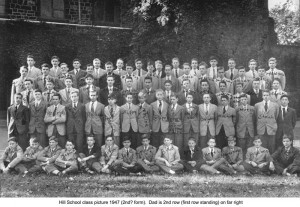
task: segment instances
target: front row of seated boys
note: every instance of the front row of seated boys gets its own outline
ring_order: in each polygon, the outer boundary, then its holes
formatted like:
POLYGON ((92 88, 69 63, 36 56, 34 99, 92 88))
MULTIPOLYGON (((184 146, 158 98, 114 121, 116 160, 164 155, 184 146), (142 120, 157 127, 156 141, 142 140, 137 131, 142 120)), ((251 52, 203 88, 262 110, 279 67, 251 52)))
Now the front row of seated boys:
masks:
POLYGON ((253 142, 255 146, 248 148, 245 160, 243 160, 243 153, 240 147, 235 146, 236 142, 234 137, 228 137, 228 145, 221 150, 215 147, 215 139, 211 137, 208 141, 208 147, 201 150, 196 146, 196 142, 194 138, 188 139, 188 145, 181 157, 177 146, 173 145, 171 138, 164 138, 164 144, 157 149, 150 144, 149 136, 145 133, 142 137, 142 145, 135 150, 130 148, 131 142, 128 137, 123 139, 123 148, 121 149, 115 144, 113 137, 107 136, 104 144, 100 149, 95 143, 95 138, 91 136, 87 137, 87 143, 82 152, 78 154, 74 148, 74 144, 70 141, 66 141, 65 150, 59 147, 57 138, 53 136, 49 140, 49 145, 43 149, 38 143, 38 139, 34 138, 30 138, 30 145, 24 153, 14 137, 9 138, 7 147, 0 160, 0 171, 4 173, 15 171, 25 176, 28 174, 40 171, 44 171, 47 173, 62 176, 71 172, 75 173, 81 170, 90 174, 101 173, 109 174, 113 172, 117 175, 127 175, 132 174, 139 175, 145 173, 162 172, 170 174, 176 174, 185 171, 193 173, 203 172, 213 174, 219 174, 234 175, 238 173, 249 175, 260 174, 269 175, 274 174, 290 176, 300 174, 300 155, 299 150, 293 147, 291 138, 287 136, 283 136, 283 146, 278 148, 276 152, 270 155, 268 149, 261 147, 262 143, 260 137, 256 136, 253 142))

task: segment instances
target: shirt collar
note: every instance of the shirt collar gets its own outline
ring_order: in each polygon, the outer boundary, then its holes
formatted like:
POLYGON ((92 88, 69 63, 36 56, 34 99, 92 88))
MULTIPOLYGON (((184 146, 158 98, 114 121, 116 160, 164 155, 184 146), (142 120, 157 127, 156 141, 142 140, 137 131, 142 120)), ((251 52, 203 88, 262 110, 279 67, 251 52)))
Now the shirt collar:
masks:
POLYGON ((88 146, 88 148, 89 150, 93 148, 94 146, 93 144, 92 146, 88 146))

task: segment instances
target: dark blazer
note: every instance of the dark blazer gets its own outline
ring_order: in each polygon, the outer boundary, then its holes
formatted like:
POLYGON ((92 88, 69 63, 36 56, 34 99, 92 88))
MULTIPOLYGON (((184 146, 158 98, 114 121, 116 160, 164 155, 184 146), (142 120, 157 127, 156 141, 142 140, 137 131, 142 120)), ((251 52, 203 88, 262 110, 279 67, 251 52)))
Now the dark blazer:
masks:
MULTIPOLYGON (((108 87, 106 87, 100 90, 100 102, 106 106, 108 105, 108 96, 109 94, 108 87)), ((122 104, 122 96, 119 89, 115 87, 113 87, 113 93, 116 95, 117 99, 116 104, 119 106, 123 105, 122 104)))
MULTIPOLYGON (((113 73, 110 75, 114 77, 114 87, 119 88, 117 89, 122 90, 122 84, 120 76, 116 74, 113 73)), ((102 76, 99 79, 99 84, 98 84, 101 90, 102 89, 103 89, 107 87, 107 78, 108 74, 106 74, 102 76)))
POLYGON ((94 163, 95 162, 98 162, 101 154, 101 148, 97 145, 95 143, 93 147, 90 152, 88 149, 88 147, 86 144, 83 148, 83 149, 82 153, 87 157, 93 155, 96 157, 92 159, 94 163))
POLYGON ((258 96, 254 91, 254 89, 252 89, 246 94, 250 95, 250 105, 253 106, 257 103, 263 101, 262 92, 263 91, 259 89, 259 91, 258 96))
POLYGON ((273 163, 274 162, 276 162, 284 166, 282 167, 287 168, 294 162, 295 158, 299 157, 300 155, 300 154, 299 150, 294 147, 291 146, 288 154, 289 154, 288 158, 286 157, 285 148, 284 146, 280 147, 272 154, 273 163))
POLYGON ((282 109, 280 106, 279 110, 279 114, 277 118, 277 131, 276 133, 291 135, 293 137, 294 137, 294 133, 293 131, 295 127, 297 119, 297 117, 296 110, 292 108, 288 107, 285 116, 283 120, 282 113, 282 109))
POLYGON ((68 104, 65 108, 67 117, 66 124, 67 128, 67 134, 73 133, 74 131, 79 134, 83 134, 84 133, 84 129, 86 118, 85 105, 79 102, 78 103, 76 108, 74 111, 72 103, 68 104))
POLYGON ((9 136, 13 134, 14 130, 17 130, 18 134, 23 134, 28 132, 30 117, 29 108, 24 106, 23 104, 20 104, 17 110, 15 105, 10 106, 7 111, 7 118, 8 134, 9 136))
POLYGON ((75 71, 73 70, 69 72, 70 75, 74 75, 75 81, 73 81, 73 83, 74 87, 78 89, 86 84, 82 82, 80 82, 80 79, 84 78, 86 76, 87 72, 84 70, 80 69, 78 73, 75 76, 75 71))
POLYGON ((186 162, 191 161, 196 161, 198 165, 199 162, 200 163, 205 164, 205 161, 203 160, 203 156, 202 152, 200 148, 195 146, 194 151, 193 157, 192 155, 191 157, 191 152, 189 147, 187 147, 185 148, 183 153, 182 160, 186 162))
MULTIPOLYGON (((177 93, 178 97, 178 104, 181 105, 185 104, 186 103, 186 99, 184 89, 181 89, 181 91, 177 93)), ((193 103, 197 104, 198 106, 199 104, 199 97, 198 93, 194 92, 196 91, 190 90, 189 93, 193 94, 193 103)))
POLYGON ((35 102, 33 102, 29 105, 30 115, 29 132, 30 133, 34 133, 36 129, 38 133, 45 133, 46 131, 46 126, 44 120, 47 108, 47 104, 43 101, 41 101, 38 107, 35 107, 35 102))
POLYGON ((157 100, 156 97, 156 92, 152 87, 150 93, 147 92, 146 89, 142 89, 141 92, 143 92, 145 95, 145 102, 150 105, 152 103, 157 100))

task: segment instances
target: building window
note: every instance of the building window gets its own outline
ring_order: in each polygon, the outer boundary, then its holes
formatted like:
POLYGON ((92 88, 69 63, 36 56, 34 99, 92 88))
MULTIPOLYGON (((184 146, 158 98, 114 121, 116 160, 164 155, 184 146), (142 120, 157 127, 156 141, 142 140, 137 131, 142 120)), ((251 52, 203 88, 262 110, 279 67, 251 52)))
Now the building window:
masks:
POLYGON ((95 3, 93 13, 93 23, 97 25, 118 25, 119 27, 120 21, 120 0, 97 0, 99 1, 95 1, 95 3))
POLYGON ((64 19, 64 0, 40 0, 40 18, 43 19, 64 19))

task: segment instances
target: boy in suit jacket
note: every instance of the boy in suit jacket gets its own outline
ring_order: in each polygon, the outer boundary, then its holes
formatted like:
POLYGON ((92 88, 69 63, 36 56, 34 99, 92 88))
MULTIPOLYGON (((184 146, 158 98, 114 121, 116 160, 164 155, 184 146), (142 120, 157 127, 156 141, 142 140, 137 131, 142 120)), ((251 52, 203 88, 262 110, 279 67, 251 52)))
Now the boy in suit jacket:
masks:
POLYGON ((118 154, 118 158, 114 163, 114 171, 118 174, 124 174, 128 175, 131 173, 139 173, 144 169, 139 165, 137 164, 137 160, 136 151, 130 147, 131 143, 130 138, 128 137, 124 137, 123 140, 123 148, 119 150, 118 154))
POLYGON ((126 85, 120 93, 121 93, 122 99, 122 105, 126 104, 126 95, 129 93, 131 93, 133 97, 131 98, 133 98, 132 103, 136 105, 137 103, 138 105, 138 92, 137 90, 133 88, 132 83, 133 85, 133 78, 130 76, 129 76, 125 78, 125 83, 126 85))
POLYGON ((143 65, 143 64, 141 59, 137 58, 135 61, 136 70, 134 71, 133 72, 134 75, 140 78, 142 76, 146 74, 148 72, 142 69, 143 65))
POLYGON ((266 75, 270 77, 272 82, 273 80, 274 82, 275 78, 278 78, 280 80, 281 84, 281 89, 284 90, 286 85, 286 77, 284 72, 283 71, 276 68, 277 62, 277 60, 275 58, 271 57, 268 62, 269 66, 269 70, 266 71, 266 75))
POLYGON ((132 103, 133 99, 133 96, 130 92, 126 94, 126 101, 127 103, 121 106, 120 109, 120 119, 122 135, 122 139, 124 137, 129 137, 131 141, 132 144, 130 145, 135 149, 138 145, 137 137, 138 127, 137 120, 139 107, 135 105, 132 103))
POLYGON ((98 146, 95 142, 95 138, 92 136, 87 136, 87 142, 85 146, 84 145, 83 150, 79 155, 77 159, 80 168, 84 169, 84 171, 90 174, 94 174, 95 172, 100 173, 101 171, 101 166, 99 162, 99 160, 101 152, 99 145, 98 146))
POLYGON ((55 136, 58 141, 59 146, 63 147, 65 146, 66 138, 66 128, 65 124, 66 120, 66 113, 65 106, 61 105, 60 102, 61 98, 59 94, 58 93, 53 96, 53 105, 49 106, 47 109, 46 114, 44 120, 44 122, 48 124, 47 131, 48 138, 49 137, 55 136))
POLYGON ((64 83, 66 87, 65 88, 60 90, 59 93, 61 96, 61 104, 65 106, 71 103, 72 102, 70 98, 71 93, 74 91, 80 92, 79 91, 77 88, 74 88, 72 87, 73 81, 71 77, 66 77, 64 83))
POLYGON ((276 140, 276 149, 281 146, 282 146, 282 139, 284 134, 289 135, 293 140, 294 136, 294 129, 296 124, 297 118, 296 110, 292 108, 288 107, 289 101, 289 99, 287 95, 282 95, 280 99, 281 103, 281 105, 279 108, 279 114, 276 121, 277 121, 276 140))
POLYGON ((60 77, 58 76, 61 75, 62 71, 61 73, 61 68, 59 66, 60 60, 59 62, 59 57, 57 56, 52 56, 51 59, 52 68, 50 70, 49 75, 55 78, 56 78, 60 77))
POLYGON ((156 96, 157 100, 151 104, 152 111, 152 115, 150 116, 154 119, 152 119, 152 132, 153 132, 151 141, 153 145, 153 146, 158 147, 160 146, 166 134, 169 130, 168 110, 168 106, 169 106, 163 99, 164 95, 163 94, 163 90, 159 89, 156 92, 156 96))
POLYGON ((120 138, 119 140, 120 134, 120 107, 116 105, 117 96, 113 93, 111 93, 108 97, 108 101, 109 105, 105 107, 104 111, 105 117, 105 136, 112 136, 114 139, 114 143, 118 146, 120 146, 120 138))
POLYGON ((122 88, 121 83, 121 79, 119 75, 113 73, 113 63, 111 62, 106 62, 105 65, 106 74, 105 74, 99 78, 99 87, 102 89, 106 88, 108 86, 108 82, 107 78, 112 76, 114 79, 114 87, 115 87, 119 90, 123 89, 122 88))
POLYGON ((217 172, 214 168, 206 164, 206 163, 203 159, 202 152, 200 148, 196 146, 196 141, 194 138, 190 138, 188 141, 187 147, 185 149, 183 153, 183 156, 180 162, 184 167, 187 172, 192 173, 196 173, 200 171, 208 172, 213 174, 217 172))
POLYGON ((11 91, 10 102, 11 105, 14 104, 14 96, 16 93, 20 93, 25 90, 26 90, 24 82, 26 78, 28 72, 28 68, 26 66, 22 66, 19 71, 20 75, 20 77, 16 79, 13 80, 12 83, 11 91))
POLYGON ((137 162, 143 169, 146 173, 152 173, 158 171, 159 171, 159 169, 157 165, 155 165, 155 161, 156 149, 155 147, 149 144, 150 143, 150 139, 148 134, 143 134, 141 138, 142 140, 142 145, 140 146, 136 149, 137 157, 137 162))
POLYGON ((105 75, 107 71, 101 68, 101 62, 99 58, 95 58, 93 61, 94 70, 93 75, 96 79, 98 79, 104 75, 105 75))
POLYGON ((254 174, 263 174, 270 175, 269 164, 272 159, 270 155, 269 150, 261 146, 262 142, 260 136, 256 136, 254 140, 254 146, 247 149, 246 158, 244 162, 243 163, 244 169, 253 175, 254 174))
POLYGON ((236 171, 228 166, 228 162, 223 158, 221 153, 221 149, 215 147, 216 143, 214 138, 210 138, 208 141, 208 147, 202 149, 202 152, 203 158, 207 165, 216 170, 213 174, 220 174, 220 170, 221 171, 225 174, 230 174, 228 175, 236 174, 236 171))
POLYGON ((217 147, 221 149, 227 145, 226 137, 233 136, 235 135, 235 128, 234 128, 236 121, 236 113, 235 109, 234 109, 227 104, 229 104, 229 100, 228 96, 225 95, 221 97, 222 105, 223 106, 219 106, 216 113, 217 113, 216 133, 216 139, 217 147))
POLYGON ((298 162, 297 164, 297 158, 299 158, 300 154, 299 150, 296 148, 292 146, 293 139, 290 136, 284 135, 282 142, 283 142, 283 146, 280 146, 272 155, 272 160, 269 167, 272 171, 279 175, 292 176, 290 175, 300 173, 300 166, 298 162))
POLYGON ((22 161, 23 155, 23 151, 21 147, 17 144, 17 138, 15 137, 10 137, 8 140, 8 147, 6 147, 0 159, 0 173, 2 173, 2 172, 6 174, 10 172, 12 170, 14 170, 15 166, 16 166, 22 161))
POLYGON ((193 94, 188 94, 186 100, 187 98, 187 103, 183 105, 183 141, 184 147, 187 147, 188 141, 191 137, 195 139, 197 145, 198 145, 199 127, 199 109, 198 105, 194 104, 193 101, 193 94))
POLYGON ((37 166, 40 166, 42 170, 43 170, 49 174, 54 170, 56 169, 53 167, 54 163, 60 154, 62 150, 62 149, 58 144, 58 139, 54 136, 53 136, 49 138, 49 146, 46 147, 38 154, 37 159, 40 163, 41 164, 37 166))
POLYGON ((216 91, 217 93, 221 91, 220 90, 219 85, 221 81, 226 82, 226 87, 225 91, 229 93, 233 94, 234 91, 233 86, 233 81, 225 77, 225 72, 224 67, 219 67, 217 68, 218 72, 218 77, 214 80, 215 82, 216 91))
POLYGON ((76 149, 79 153, 82 152, 84 141, 84 129, 86 118, 86 116, 85 105, 79 102, 79 96, 78 92, 72 92, 71 95, 71 99, 72 103, 67 105, 66 107, 66 111, 67 119, 66 123, 68 139, 69 140, 76 145, 76 149))
POLYGON ((227 164, 228 166, 236 171, 240 172, 244 171, 244 168, 242 164, 243 160, 243 152, 241 148, 236 146, 236 141, 235 137, 228 137, 227 142, 228 140, 228 146, 224 147, 222 150, 222 157, 224 157, 228 164, 227 164))
POLYGON ((286 95, 288 94, 284 91, 280 89, 280 80, 276 78, 275 78, 272 84, 272 88, 273 88, 270 92, 270 100, 273 102, 278 104, 279 107, 281 104, 281 96, 286 95))
POLYGON ((252 89, 246 94, 250 95, 250 105, 253 106, 257 103, 262 101, 263 99, 262 90, 259 88, 260 80, 257 78, 253 80, 252 85, 252 89))
POLYGON ((47 104, 49 106, 53 104, 53 99, 52 101, 54 94, 58 93, 54 90, 54 80, 50 79, 48 81, 47 79, 46 85, 46 89, 48 90, 46 90, 42 93, 43 99, 47 104))
POLYGON ((122 89, 126 89, 127 85, 126 87, 126 79, 127 77, 131 77, 132 79, 132 89, 137 90, 139 90, 139 77, 137 75, 133 74, 133 66, 129 63, 127 63, 126 66, 126 73, 122 76, 121 77, 122 85, 122 89))
POLYGON ((245 94, 242 94, 240 98, 241 102, 240 106, 236 108, 236 126, 237 142, 238 146, 242 148, 245 157, 246 151, 250 146, 253 141, 254 135, 256 134, 255 131, 255 124, 256 116, 254 107, 247 104, 247 98, 245 94))
POLYGON ((190 67, 189 63, 185 63, 184 62, 183 67, 184 74, 178 78, 180 84, 182 87, 183 81, 183 80, 187 79, 190 80, 190 89, 194 91, 198 90, 197 89, 198 83, 198 78, 195 76, 190 75, 190 67))
POLYGON ((104 132, 103 128, 104 124, 104 110, 105 106, 99 102, 97 100, 98 96, 96 91, 92 91, 89 93, 91 102, 85 104, 86 117, 85 128, 85 134, 90 136, 93 135, 95 141, 98 146, 102 146, 103 142, 103 136, 104 132))
POLYGON ((25 151, 22 158, 21 162, 16 165, 15 168, 16 171, 21 174, 22 174, 24 178, 28 173, 32 173, 36 172, 40 170, 40 166, 37 166, 37 157, 39 153, 44 149, 42 148, 44 147, 40 146, 38 139, 34 138, 31 138, 30 141, 30 145, 25 151))
POLYGON ((108 98, 113 92, 116 99, 116 104, 119 106, 123 105, 122 104, 122 97, 120 91, 117 87, 114 87, 115 79, 115 77, 113 76, 106 76, 107 86, 107 87, 101 89, 100 92, 100 102, 106 106, 108 105, 108 98))
POLYGON ((191 66, 190 75, 195 76, 198 78, 199 78, 201 74, 200 75, 200 70, 198 68, 198 59, 196 58, 192 58, 191 61, 191 66))
POLYGON ((35 61, 33 55, 28 55, 27 58, 28 71, 27 78, 30 78, 34 80, 39 76, 41 75, 41 71, 40 69, 35 67, 34 64, 35 66, 35 61))
MULTIPOLYGON (((235 91, 236 87, 237 82, 238 83, 242 83, 243 89, 242 91, 245 93, 249 92, 252 88, 252 79, 246 77, 245 74, 245 67, 241 66, 239 66, 238 69, 238 76, 237 78, 233 80, 233 87, 235 91)), ((236 93, 236 91, 233 92, 236 93)))
POLYGON ((15 101, 13 106, 8 107, 7 114, 8 137, 16 137, 17 142, 20 147, 21 147, 24 152, 28 146, 29 141, 28 134, 30 116, 28 107, 22 105, 22 94, 18 93, 16 93, 14 99, 15 97, 15 101))
POLYGON ((194 92, 196 91, 191 90, 190 85, 190 80, 188 79, 184 79, 182 83, 182 87, 181 91, 177 93, 178 97, 178 104, 181 105, 185 104, 187 100, 186 99, 186 98, 188 94, 193 94, 193 101, 195 104, 199 104, 199 98, 198 93, 194 92))
POLYGON ((164 142, 164 144, 160 146, 155 156, 156 164, 162 171, 166 173, 173 174, 178 173, 178 172, 183 170, 184 167, 183 166, 180 162, 179 164, 180 158, 180 154, 177 146, 173 145, 171 139, 166 137, 163 142, 164 142))
POLYGON ((197 78, 198 76, 197 87, 197 91, 200 92, 201 90, 201 84, 200 84, 202 80, 207 80, 209 84, 209 87, 212 92, 212 93, 216 93, 216 88, 214 80, 208 76, 207 69, 207 64, 205 62, 201 62, 199 66, 199 72, 197 78))
POLYGON ((152 77, 145 77, 144 81, 145 85, 145 88, 140 91, 142 92, 146 95, 145 99, 146 98, 145 102, 148 104, 150 104, 154 102, 155 100, 156 102, 156 92, 152 87, 152 77))
POLYGON ((94 83, 94 78, 92 74, 87 74, 85 77, 85 81, 86 85, 81 87, 79 90, 79 101, 84 104, 88 103, 90 100, 89 95, 90 91, 96 91, 98 96, 100 93, 100 88, 95 86, 94 83))
POLYGON ((172 65, 173 67, 172 72, 174 76, 174 77, 178 78, 184 74, 183 70, 179 68, 180 65, 179 58, 176 57, 172 59, 172 65))
POLYGON ((123 70, 124 63, 123 59, 119 58, 116 63, 116 67, 118 67, 112 72, 115 74, 120 76, 121 77, 126 74, 126 71, 123 70))
POLYGON ((268 76, 266 74, 265 68, 261 66, 259 66, 258 69, 258 78, 257 78, 259 81, 259 89, 264 90, 271 90, 272 86, 272 79, 268 76))
POLYGON ((60 65, 61 71, 62 73, 58 76, 57 80, 58 84, 58 88, 61 90, 65 88, 66 88, 65 81, 66 78, 71 78, 72 82, 71 88, 72 87, 76 88, 77 86, 75 75, 68 73, 68 71, 69 69, 67 64, 65 63, 61 63, 60 65))
POLYGON ((150 105, 145 102, 145 97, 146 95, 142 92, 141 91, 138 95, 139 101, 140 102, 138 106, 139 107, 138 112, 137 120, 138 126, 138 143, 141 143, 141 138, 142 134, 150 134, 152 130, 152 109, 150 105))
POLYGON ((235 60, 232 58, 231 57, 228 61, 228 69, 229 70, 225 71, 225 77, 233 81, 235 79, 238 77, 238 70, 235 68, 236 64, 235 60))
MULTIPOLYGON (((155 63, 155 69, 154 73, 155 75, 159 80, 159 84, 160 84, 161 83, 161 79, 165 77, 166 75, 164 70, 163 69, 163 65, 161 60, 156 60, 155 63)), ((159 85, 159 87, 160 88, 162 87, 159 85)))
POLYGON ((164 94, 164 98, 163 100, 169 104, 171 104, 171 96, 176 94, 171 90, 172 86, 172 82, 171 80, 167 80, 166 82, 165 80, 164 86, 165 84, 164 88, 165 88, 164 94))
POLYGON ((74 83, 74 87, 78 89, 82 86, 80 83, 80 79, 81 79, 86 76, 87 72, 81 69, 81 64, 80 60, 76 58, 76 59, 73 60, 73 65, 74 69, 68 73, 71 75, 74 75, 76 81, 72 82, 74 83), (76 86, 75 84, 76 82, 76 86))
POLYGON ((42 71, 42 75, 39 76, 35 79, 34 84, 34 88, 39 89, 42 91, 45 91, 47 89, 46 86, 46 82, 51 79, 53 80, 54 84, 54 89, 59 89, 59 85, 58 80, 54 77, 50 75, 49 74, 50 70, 50 66, 46 63, 45 63, 41 65, 42 71))
POLYGON ((100 160, 101 168, 101 172, 109 174, 113 170, 114 162, 117 160, 118 156, 119 147, 114 143, 114 140, 112 136, 107 136, 105 142, 105 146, 104 144, 101 148, 101 155, 100 160))
POLYGON ((171 103, 169 106, 168 110, 169 130, 169 136, 172 140, 172 143, 178 147, 180 153, 184 152, 183 151, 184 144, 183 137, 183 126, 184 114, 183 107, 177 104, 178 98, 178 96, 176 95, 172 95, 171 98, 171 103))
POLYGON ((257 123, 256 128, 257 126, 257 134, 261 136, 261 138, 262 146, 266 148, 272 153, 275 151, 275 136, 277 129, 277 122, 276 122, 279 112, 279 108, 277 104, 270 101, 269 91, 264 91, 263 94, 263 101, 256 104, 255 107, 255 112, 257 117, 256 121, 257 123))
POLYGON ((218 105, 218 101, 216 95, 210 91, 209 84, 208 80, 204 79, 200 81, 201 89, 200 93, 199 91, 198 94, 199 99, 196 103, 196 101, 193 102, 197 104, 202 104, 203 102, 203 95, 205 94, 209 94, 211 98, 211 103, 215 105, 218 105))
POLYGON ((215 56, 212 56, 209 58, 209 62, 211 66, 212 67, 208 68, 207 74, 210 78, 215 79, 217 78, 217 71, 218 73, 217 68, 218 60, 215 56))
POLYGON ((160 87, 158 87, 164 90, 166 90, 165 88, 165 84, 167 80, 171 81, 172 82, 172 86, 171 90, 175 92, 176 93, 180 91, 181 87, 179 81, 172 73, 172 67, 170 65, 166 65, 165 68, 165 73, 166 73, 165 77, 161 78, 160 83, 160 87))
POLYGON ((215 137, 216 133, 215 124, 217 120, 217 106, 213 104, 211 104, 211 98, 209 93, 203 95, 203 104, 199 105, 199 113, 200 127, 199 125, 200 131, 200 142, 199 144, 201 149, 202 149, 206 147, 209 139, 213 137, 215 137))
POLYGON ((31 137, 36 137, 39 143, 42 147, 46 147, 48 143, 48 141, 46 138, 46 126, 44 120, 47 108, 47 104, 43 101, 42 100, 42 92, 38 89, 34 91, 35 101, 33 102, 29 105, 30 115, 29 129, 29 133, 31 137))
POLYGON ((31 79, 25 79, 24 83, 26 90, 22 91, 21 93, 23 97, 22 101, 23 105, 29 107, 30 103, 34 102, 35 96, 34 98, 33 82, 31 79))
POLYGON ((255 59, 251 59, 249 62, 248 67, 249 65, 249 69, 248 72, 245 73, 245 76, 248 78, 252 79, 252 80, 258 77, 258 72, 256 70, 257 65, 257 61, 255 59))

